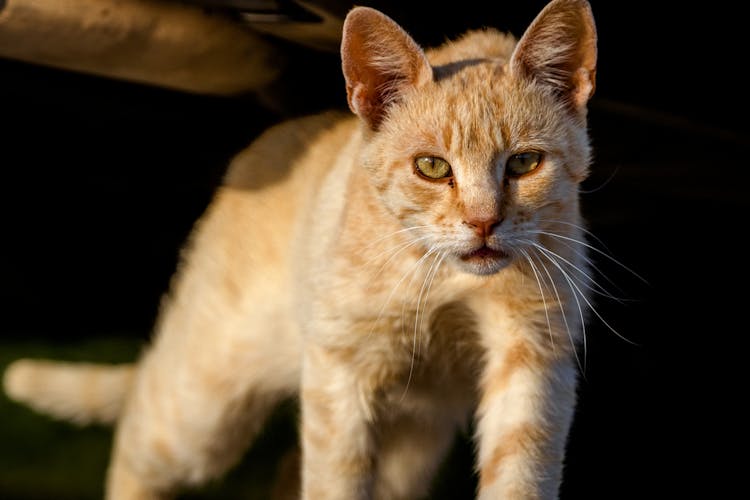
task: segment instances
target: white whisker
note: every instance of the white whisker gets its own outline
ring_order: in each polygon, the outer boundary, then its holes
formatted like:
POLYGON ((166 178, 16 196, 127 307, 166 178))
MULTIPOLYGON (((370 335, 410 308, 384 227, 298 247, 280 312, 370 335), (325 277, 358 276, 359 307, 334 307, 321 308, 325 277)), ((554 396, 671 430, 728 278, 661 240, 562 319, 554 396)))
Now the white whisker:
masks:
MULTIPOLYGON (((414 329, 414 338, 416 343, 417 335, 421 325, 420 309, 421 310, 423 315, 426 308, 426 303, 427 297, 424 290, 428 289, 428 282, 429 282, 436 265, 441 256, 441 252, 437 252, 426 274, 418 296, 415 314, 414 329), (424 295, 424 304, 423 306, 422 299, 424 295)), ((416 344, 415 345, 415 350, 412 352, 416 352, 416 344)), ((412 360, 415 359, 413 355, 412 360)))
MULTIPOLYGON (((605 279, 608 283, 619 291, 624 293, 622 289, 607 275, 602 271, 592 259, 588 257, 587 253, 583 251, 577 246, 565 241, 561 241, 560 243, 574 252, 580 257, 600 276, 605 279)), ((615 296, 607 291, 604 295, 621 303, 628 301, 630 299, 615 296)), ((598 285, 602 290, 606 290, 602 285, 598 285)))
MULTIPOLYGON (((593 260, 589 257, 587 253, 580 248, 580 244, 574 245, 567 241, 562 240, 558 242, 571 250, 577 255, 584 260, 586 264, 618 291, 624 293, 622 289, 606 274, 601 270, 593 260)), ((546 220, 546 222, 552 222, 569 225, 576 228, 580 229, 594 239, 608 251, 609 250, 604 242, 582 226, 564 221, 560 221, 546 220)), ((597 283, 592 279, 591 281, 597 285, 604 293, 599 293, 605 296, 621 303, 629 301, 630 299, 615 296, 601 285, 597 283)), ((594 290, 589 287, 589 289, 594 290)))
MULTIPOLYGON (((567 314, 564 307, 564 303, 560 297, 559 293, 556 286, 555 281, 545 264, 541 260, 538 262, 547 276, 551 285, 560 309, 563 322, 578 366, 581 373, 585 375, 584 367, 579 357, 574 339, 567 318, 567 314)), ((533 250, 539 250, 536 244, 530 248, 533 250)))
POLYGON ((381 237, 368 243, 363 249, 368 249, 380 242, 384 240, 405 232, 417 230, 426 228, 431 227, 428 225, 420 225, 418 226, 414 226, 403 228, 381 237))
MULTIPOLYGON (((555 260, 555 259, 548 254, 549 251, 541 245, 535 244, 535 247, 539 249, 560 271, 568 282, 574 292, 577 291, 578 295, 582 298, 589 308, 610 331, 623 340, 633 345, 638 345, 638 344, 625 337, 618 332, 606 321, 592 304, 581 290, 568 276, 565 270, 555 260)), ((584 334, 584 347, 586 340, 584 334)))
MULTIPOLYGON (((447 251, 443 251, 439 253, 439 257, 430 278, 424 298, 422 316, 421 314, 420 322, 423 322, 424 316, 424 312, 426 308, 427 300, 429 296, 430 290, 441 265, 448 253, 447 251)), ((421 332, 421 323, 419 328, 421 332)))
MULTIPOLYGON (((561 261, 576 271, 581 276, 578 276, 571 274, 571 278, 576 279, 578 283, 585 287, 594 293, 598 294, 616 301, 622 303, 623 300, 613 295, 608 291, 584 270, 569 260, 555 252, 547 248, 543 248, 548 252, 561 261), (593 284, 592 287, 589 283, 593 284)), ((529 240, 518 240, 531 245, 537 245, 537 243, 529 240)), ((608 278, 601 273, 598 273, 603 275, 607 280, 611 282, 608 278)), ((596 265, 592 267, 596 269, 596 265)), ((577 253, 579 252, 573 248, 577 253)))
POLYGON ((579 193, 584 194, 589 194, 594 193, 602 189, 606 186, 612 181, 619 171, 621 167, 620 165, 617 165, 613 171, 607 179, 606 179, 598 186, 589 190, 579 189, 579 193))
MULTIPOLYGON (((407 270, 397 282, 382 305, 377 317, 373 323, 369 333, 368 334, 368 338, 374 331, 374 330, 381 318, 396 291, 407 277, 411 274, 413 282, 414 271, 418 268, 425 258, 434 250, 430 249, 407 270)), ((403 319, 403 309, 402 311, 402 321, 403 319)))
MULTIPOLYGON (((416 272, 417 266, 421 267, 421 266, 426 260, 430 256, 434 254, 437 250, 435 246, 429 248, 427 252, 420 258, 410 270, 411 278, 407 286, 411 288, 417 273, 416 272)), ((405 337, 406 335, 405 325, 406 323, 404 319, 406 314, 406 301, 407 297, 405 296, 402 302, 401 321, 402 333, 405 337)))
POLYGON ((577 239, 562 235, 545 231, 537 230, 530 232, 538 234, 543 234, 552 237, 558 238, 576 243, 584 246, 596 252, 610 260, 636 277, 645 283, 648 283, 646 279, 641 276, 633 270, 615 258, 603 251, 583 241, 577 239))
POLYGON ((426 274, 418 296, 415 314, 412 353, 409 372, 406 384, 401 399, 403 401, 409 389, 413 374, 416 359, 417 351, 421 351, 421 341, 418 341, 427 305, 427 300, 432 283, 442 261, 446 254, 438 251, 426 274), (421 301, 424 295, 424 302, 421 301), (420 308, 422 312, 420 316, 420 308))
POLYGON ((533 243, 536 248, 554 265, 556 266, 571 289, 574 300, 578 309, 581 322, 582 343, 583 349, 583 366, 582 371, 584 375, 587 361, 587 341, 585 319, 581 305, 577 295, 580 294, 582 298, 586 299, 580 289, 573 282, 568 272, 563 269, 553 256, 551 251, 536 243, 533 243), (575 293, 577 289, 578 294, 575 293))
POLYGON ((553 223, 565 225, 572 227, 581 231, 594 240, 603 247, 606 251, 611 252, 611 251, 603 241, 597 236, 587 228, 582 225, 577 224, 567 221, 547 219, 541 219, 538 221, 542 222, 553 223))
POLYGON ((551 324, 545 295, 537 269, 530 256, 525 250, 520 248, 518 249, 529 263, 539 288, 540 294, 543 304, 551 344, 553 351, 555 347, 551 324))
POLYGON ((393 252, 378 269, 374 274, 374 278, 380 275, 380 274, 395 257, 403 251, 415 245, 420 242, 427 240, 430 236, 423 236, 402 243, 396 247, 385 251, 370 258, 363 266, 367 266, 377 259, 383 256, 388 252, 393 252))

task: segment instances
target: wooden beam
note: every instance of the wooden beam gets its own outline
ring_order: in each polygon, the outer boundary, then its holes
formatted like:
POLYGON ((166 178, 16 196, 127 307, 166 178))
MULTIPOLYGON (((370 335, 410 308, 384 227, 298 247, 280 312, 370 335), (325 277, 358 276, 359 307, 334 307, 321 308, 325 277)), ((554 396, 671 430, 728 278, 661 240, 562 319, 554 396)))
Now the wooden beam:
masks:
POLYGON ((280 61, 272 46, 240 22, 218 12, 207 12, 199 7, 175 2, 152 0, 0 0, 0 56, 49 66, 199 93, 230 95, 256 90, 271 82, 280 71, 280 61))

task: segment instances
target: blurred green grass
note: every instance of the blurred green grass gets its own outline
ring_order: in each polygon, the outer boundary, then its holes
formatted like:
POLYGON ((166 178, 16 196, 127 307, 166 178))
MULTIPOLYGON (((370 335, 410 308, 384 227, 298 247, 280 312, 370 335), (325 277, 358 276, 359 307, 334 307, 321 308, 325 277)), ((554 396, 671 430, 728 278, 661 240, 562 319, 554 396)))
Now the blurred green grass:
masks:
MULTIPOLYGON (((94 426, 83 428, 47 418, 11 401, 3 393, 0 397, 0 500, 78 500, 101 499, 112 438, 111 428, 94 426)), ((203 500, 231 500, 238 499, 265 500, 269 498, 279 463, 286 453, 293 449, 297 440, 296 425, 298 418, 297 405, 290 400, 277 410, 240 464, 225 477, 199 490, 181 495, 180 499, 203 500)), ((9 362, 22 357, 114 363, 128 362, 136 359, 141 348, 140 341, 119 337, 111 337, 67 342, 51 341, 0 340, 0 370, 4 371, 9 362)), ((452 499, 472 498, 476 479, 471 470, 472 449, 468 437, 464 435, 458 439, 450 458, 443 466, 434 486, 432 499, 452 499)))

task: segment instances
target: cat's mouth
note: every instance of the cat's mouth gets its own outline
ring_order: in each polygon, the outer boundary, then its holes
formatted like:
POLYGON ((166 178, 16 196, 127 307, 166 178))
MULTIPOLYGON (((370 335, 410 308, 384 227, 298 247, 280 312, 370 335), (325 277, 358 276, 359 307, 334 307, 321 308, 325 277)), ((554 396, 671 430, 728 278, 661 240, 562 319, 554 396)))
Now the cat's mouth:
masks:
POLYGON ((504 259, 508 257, 507 253, 500 249, 495 249, 491 248, 486 245, 484 245, 468 253, 460 256, 461 260, 468 262, 475 261, 473 262, 478 262, 486 260, 495 260, 504 259))
POLYGON ((460 262, 465 266, 466 270, 472 273, 482 275, 488 275, 496 273, 506 266, 510 261, 508 253, 501 249, 497 248, 493 248, 483 244, 482 246, 470 252, 459 255, 460 262))

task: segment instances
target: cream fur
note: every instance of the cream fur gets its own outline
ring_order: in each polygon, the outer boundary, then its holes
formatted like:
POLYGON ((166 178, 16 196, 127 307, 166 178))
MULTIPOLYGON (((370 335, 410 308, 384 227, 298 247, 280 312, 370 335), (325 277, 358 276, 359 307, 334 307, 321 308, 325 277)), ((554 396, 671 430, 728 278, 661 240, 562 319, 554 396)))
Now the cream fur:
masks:
MULTIPOLYGON (((306 499, 411 499, 423 497, 456 429, 476 417, 481 499, 555 498, 561 477, 565 442, 575 403, 575 348, 583 331, 578 305, 587 290, 566 276, 587 268, 577 186, 587 174, 590 156, 585 120, 585 102, 594 83, 595 34, 588 4, 582 0, 554 0, 520 41, 491 30, 472 33, 425 54, 392 20, 369 8, 356 8, 346 22, 343 57, 352 108, 363 120, 328 113, 273 127, 234 160, 212 204, 190 239, 150 347, 138 364, 119 419, 107 489, 109 499, 167 498, 180 489, 218 477, 237 461, 277 402, 298 394, 302 405, 302 497, 306 499), (453 178, 430 182, 415 173, 414 157, 441 156, 452 165, 453 178), (503 166, 512 154, 530 150, 543 152, 543 165, 523 177, 511 179, 503 166), (551 32, 563 34, 554 40, 579 44, 543 57, 551 32), (374 46, 403 52, 384 58, 374 46), (592 80, 579 78, 582 66, 592 80), (471 254, 485 244, 485 253, 471 254)), ((45 380, 28 361, 12 367, 5 376, 8 393, 62 417, 78 399, 81 413, 102 414, 103 403, 91 397, 86 408, 72 382, 52 404, 39 388, 45 380)))

